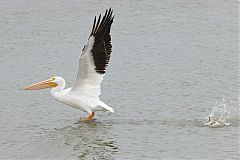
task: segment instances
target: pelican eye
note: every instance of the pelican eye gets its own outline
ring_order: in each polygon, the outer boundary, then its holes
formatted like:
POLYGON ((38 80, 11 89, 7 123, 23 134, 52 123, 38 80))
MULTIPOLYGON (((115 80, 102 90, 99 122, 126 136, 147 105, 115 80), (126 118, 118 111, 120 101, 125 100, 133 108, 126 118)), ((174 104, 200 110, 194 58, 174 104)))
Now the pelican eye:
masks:
POLYGON ((55 80, 54 76, 52 79, 53 80, 55 80))

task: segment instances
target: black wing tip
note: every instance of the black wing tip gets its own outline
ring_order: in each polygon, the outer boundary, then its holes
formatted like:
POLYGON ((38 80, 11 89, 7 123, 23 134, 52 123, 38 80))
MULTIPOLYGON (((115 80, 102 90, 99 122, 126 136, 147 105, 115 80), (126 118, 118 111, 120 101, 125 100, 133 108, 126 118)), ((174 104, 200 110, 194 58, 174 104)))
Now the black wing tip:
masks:
POLYGON ((93 36, 95 38, 93 47, 91 50, 93 58, 94 63, 95 65, 95 69, 96 73, 101 74, 105 74, 110 59, 110 55, 112 50, 111 39, 110 32, 111 26, 113 22, 114 17, 112 8, 110 6, 110 8, 106 10, 103 16, 100 14, 97 19, 97 16, 95 16, 92 31, 89 38, 93 36))
POLYGON ((97 70, 95 71, 99 74, 105 74, 105 70, 97 70))
POLYGON ((91 37, 93 35, 97 34, 97 33, 102 31, 100 30, 103 30, 107 27, 105 26, 109 26, 111 27, 112 22, 113 24, 113 20, 115 16, 114 14, 113 16, 113 9, 110 7, 108 10, 107 8, 103 17, 102 17, 101 13, 98 17, 98 19, 96 15, 94 18, 94 21, 92 30, 90 36, 91 37))

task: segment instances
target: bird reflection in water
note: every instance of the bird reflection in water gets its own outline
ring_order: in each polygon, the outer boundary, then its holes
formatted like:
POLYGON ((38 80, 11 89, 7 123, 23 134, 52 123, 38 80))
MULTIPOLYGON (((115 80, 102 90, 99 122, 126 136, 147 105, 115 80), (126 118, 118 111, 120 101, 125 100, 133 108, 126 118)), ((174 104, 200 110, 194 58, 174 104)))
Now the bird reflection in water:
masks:
POLYGON ((113 155, 116 155, 119 150, 119 149, 115 140, 114 139, 114 135, 115 134, 111 133, 111 129, 112 125, 108 123, 102 123, 95 120, 92 120, 92 121, 77 123, 72 126, 68 126, 63 128, 57 129, 47 134, 53 138, 50 138, 54 141, 60 141, 66 145, 72 147, 72 154, 80 159, 115 159, 113 155))

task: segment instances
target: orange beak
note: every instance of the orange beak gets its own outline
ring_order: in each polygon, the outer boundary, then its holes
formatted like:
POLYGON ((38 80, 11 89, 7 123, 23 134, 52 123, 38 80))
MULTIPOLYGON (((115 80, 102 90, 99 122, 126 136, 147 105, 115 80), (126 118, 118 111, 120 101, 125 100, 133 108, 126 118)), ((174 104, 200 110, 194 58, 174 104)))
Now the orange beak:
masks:
POLYGON ((48 88, 52 88, 57 86, 58 85, 54 82, 53 81, 52 79, 47 79, 49 80, 45 80, 31 85, 27 86, 21 89, 26 90, 36 90, 48 88))

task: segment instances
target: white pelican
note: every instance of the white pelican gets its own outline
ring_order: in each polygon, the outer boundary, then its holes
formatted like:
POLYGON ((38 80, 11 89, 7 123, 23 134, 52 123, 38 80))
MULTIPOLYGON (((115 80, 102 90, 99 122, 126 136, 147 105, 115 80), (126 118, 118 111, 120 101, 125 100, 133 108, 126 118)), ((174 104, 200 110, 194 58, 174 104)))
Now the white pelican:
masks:
POLYGON ((105 14, 101 19, 101 13, 97 20, 95 15, 93 26, 87 43, 84 47, 80 55, 78 72, 76 80, 71 88, 64 89, 66 84, 64 79, 61 77, 53 77, 47 80, 39 82, 23 88, 25 90, 35 90, 47 88, 51 88, 51 95, 61 102, 70 106, 74 108, 79 109, 88 113, 88 116, 83 120, 90 120, 95 115, 95 111, 109 111, 113 113, 115 111, 99 99, 101 83, 105 74, 110 58, 112 50, 110 31, 112 23, 114 18, 112 9, 106 10, 105 14))

